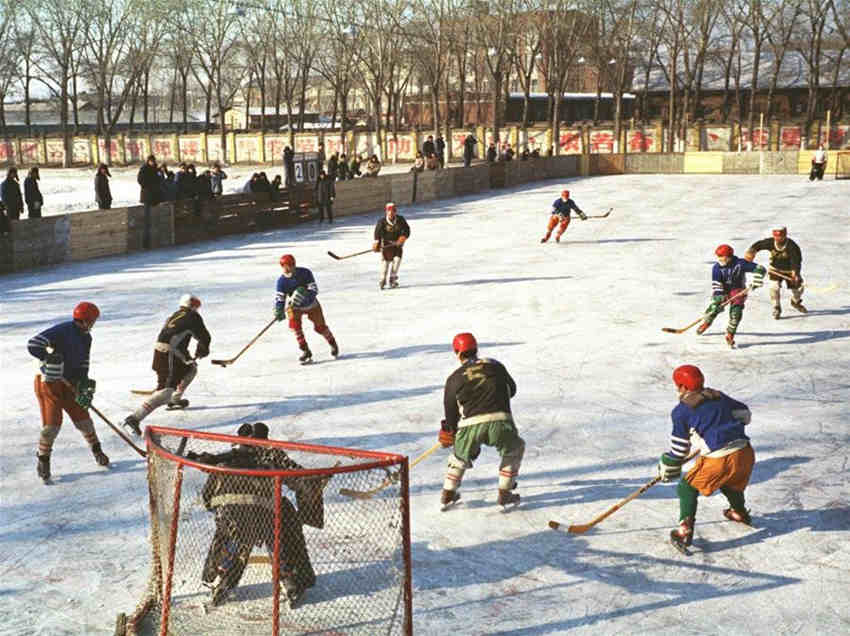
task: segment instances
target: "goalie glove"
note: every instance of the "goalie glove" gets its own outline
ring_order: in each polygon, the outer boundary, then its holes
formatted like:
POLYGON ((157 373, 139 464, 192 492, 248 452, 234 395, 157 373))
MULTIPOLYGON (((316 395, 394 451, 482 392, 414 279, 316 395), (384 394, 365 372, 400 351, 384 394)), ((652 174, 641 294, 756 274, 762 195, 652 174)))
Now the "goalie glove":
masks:
POLYGON ((668 483, 677 479, 681 476, 681 470, 682 460, 674 457, 664 452, 659 459, 658 468, 658 476, 663 483, 668 483))
POLYGON ((455 431, 450 430, 446 424, 446 420, 441 420, 441 428, 438 434, 438 440, 443 448, 447 448, 453 446, 455 437, 455 431))
POLYGON ((296 288, 291 297, 291 301, 290 306, 296 308, 303 306, 306 300, 307 296, 307 290, 303 286, 299 286, 301 287, 296 288))
POLYGON ((754 276, 752 282, 752 286, 754 290, 760 287, 764 284, 764 278, 766 273, 766 269, 762 266, 758 266, 754 271, 754 276))
POLYGON ((49 382, 61 380, 63 378, 64 368, 64 363, 63 356, 59 353, 55 352, 53 353, 48 353, 46 357, 43 360, 40 369, 45 382, 49 382))
POLYGON ((76 395, 75 400, 78 405, 85 409, 90 408, 95 391, 96 382, 92 379, 88 378, 82 378, 76 382, 76 395))

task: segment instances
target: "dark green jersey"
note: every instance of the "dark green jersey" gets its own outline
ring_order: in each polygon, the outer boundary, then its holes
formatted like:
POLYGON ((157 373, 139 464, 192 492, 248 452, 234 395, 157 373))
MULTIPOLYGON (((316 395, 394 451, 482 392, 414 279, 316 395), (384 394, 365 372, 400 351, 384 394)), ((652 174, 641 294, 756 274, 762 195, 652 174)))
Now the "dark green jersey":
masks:
POLYGON ((800 273, 802 260, 801 252, 799 246, 791 239, 787 237, 781 248, 777 247, 772 237, 760 240, 752 244, 748 251, 755 253, 764 250, 769 250, 770 254, 769 265, 775 269, 786 271, 795 271, 800 273))

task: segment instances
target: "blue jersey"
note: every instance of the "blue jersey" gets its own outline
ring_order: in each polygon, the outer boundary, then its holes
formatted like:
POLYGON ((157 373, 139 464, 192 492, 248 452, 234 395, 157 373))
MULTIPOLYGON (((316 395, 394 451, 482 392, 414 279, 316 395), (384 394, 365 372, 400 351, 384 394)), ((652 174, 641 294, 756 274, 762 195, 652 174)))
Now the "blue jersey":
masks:
POLYGON ((685 393, 680 402, 672 411, 671 418, 673 423, 670 455, 679 458, 685 458, 690 451, 692 434, 698 436, 697 440, 709 453, 723 449, 736 441, 749 439, 744 432, 744 427, 750 420, 750 412, 746 405, 718 391, 704 388, 702 391, 685 393))
POLYGON ((55 353, 62 354, 64 364, 63 377, 71 383, 88 376, 90 351, 92 340, 90 333, 82 329, 73 321, 68 321, 53 326, 31 338, 28 343, 28 351, 35 357, 42 361, 47 355, 46 347, 52 347, 55 353))
POLYGON ((309 269, 301 267, 296 267, 293 274, 290 278, 282 274, 278 279, 275 305, 275 309, 278 310, 285 308, 286 298, 292 295, 298 287, 303 287, 306 291, 306 297, 298 307, 304 309, 309 309, 316 301, 318 290, 315 280, 312 273, 309 269))
POLYGON ((580 209, 570 197, 565 201, 561 198, 557 198, 552 205, 552 215, 560 215, 570 219, 571 209, 581 214, 583 212, 580 209))
POLYGON ((745 278, 745 273, 751 273, 758 269, 759 265, 733 255, 728 265, 722 265, 715 263, 712 270, 712 295, 724 295, 729 293, 733 289, 742 289, 746 287, 745 278))

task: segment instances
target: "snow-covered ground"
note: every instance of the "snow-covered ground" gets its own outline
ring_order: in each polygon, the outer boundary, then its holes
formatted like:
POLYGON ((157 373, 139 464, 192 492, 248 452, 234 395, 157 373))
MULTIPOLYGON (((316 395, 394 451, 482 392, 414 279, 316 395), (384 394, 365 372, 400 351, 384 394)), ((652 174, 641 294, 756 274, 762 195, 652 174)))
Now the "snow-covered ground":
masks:
POLYGON ((152 384, 151 343, 182 292, 192 291, 203 299, 202 314, 213 335, 212 358, 233 356, 270 318, 280 254, 290 252, 316 275, 326 318, 340 344, 342 357, 332 363, 319 334, 304 330, 320 364, 300 367, 293 335, 282 325, 271 330, 233 366, 223 370, 204 362, 187 396, 193 403, 188 411, 156 411, 146 423, 232 433, 241 422, 265 420, 276 438, 419 455, 434 443, 440 420, 443 382, 456 366, 449 344, 457 331, 474 331, 482 354, 502 360, 519 385, 513 411, 528 448, 518 484, 523 504, 505 515, 495 504, 498 455, 487 447, 466 477, 461 505, 444 513, 437 506, 448 452, 437 452, 411 470, 415 632, 419 634, 840 634, 850 630, 850 494, 848 473, 850 345, 850 261, 847 257, 850 184, 832 180, 811 184, 804 177, 634 175, 568 180, 574 198, 588 214, 615 207, 608 220, 573 221, 561 243, 539 244, 550 208, 564 181, 402 208, 412 227, 398 290, 379 292, 376 256, 333 262, 325 251, 352 252, 369 247, 374 217, 345 217, 331 227, 312 225, 0 277, 2 304, 2 449, 0 453, 0 634, 109 634, 117 611, 130 611, 142 595, 149 570, 146 464, 105 426, 95 421, 113 469, 98 468, 74 425, 66 420, 53 451, 54 486, 42 486, 34 467, 40 419, 31 384, 36 367, 26 350, 27 338, 62 319, 83 299, 97 302, 103 315, 93 330, 92 375, 99 383, 95 403, 116 422, 139 403, 128 389, 152 384), (657 485, 582 536, 548 530, 548 520, 585 524, 654 477, 657 456, 669 446, 670 411, 677 401, 670 371, 682 362, 700 365, 709 384, 749 404, 754 418, 748 430, 758 459, 747 495, 755 528, 725 522, 723 495, 700 499, 693 556, 683 557, 666 542, 679 513, 674 485, 657 485), (783 319, 772 320, 766 288, 749 299, 734 351, 722 342, 727 313, 704 336, 664 334, 660 327, 686 325, 702 313, 710 294, 710 269, 716 244, 731 243, 739 254, 781 222, 803 249, 807 316, 790 309, 785 291, 783 319))

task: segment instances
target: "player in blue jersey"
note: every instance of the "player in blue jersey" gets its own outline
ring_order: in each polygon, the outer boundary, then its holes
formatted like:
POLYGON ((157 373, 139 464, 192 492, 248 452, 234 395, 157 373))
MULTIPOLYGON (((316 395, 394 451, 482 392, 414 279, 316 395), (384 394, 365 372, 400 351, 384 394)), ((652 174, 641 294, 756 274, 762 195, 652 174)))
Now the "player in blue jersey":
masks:
POLYGON ((29 353, 41 361, 40 369, 41 373, 35 376, 34 387, 42 418, 42 425, 37 454, 37 474, 47 483, 50 479, 50 457, 53 445, 61 426, 64 412, 68 413, 77 429, 82 433, 99 465, 107 466, 110 460, 103 452, 88 411, 95 389, 95 381, 88 377, 90 351, 92 340, 90 330, 100 315, 97 306, 89 302, 80 302, 73 311, 73 320, 57 324, 31 338, 28 343, 29 353))
POLYGON ((554 201, 545 236, 541 239, 541 243, 547 242, 555 226, 559 225, 555 239, 558 243, 562 235, 567 228, 570 222, 571 211, 574 209, 582 220, 587 220, 587 216, 583 212, 570 197, 570 192, 566 189, 562 191, 560 198, 554 201))
POLYGON ((314 325, 314 329, 326 339, 331 348, 331 355, 336 357, 340 351, 335 339, 325 322, 322 308, 317 298, 318 290, 313 274, 308 268, 296 267, 294 255, 286 254, 279 260, 284 273, 278 278, 275 305, 275 316, 279 322, 288 317, 290 327, 294 332, 302 354, 299 359, 302 364, 309 363, 313 358, 302 329, 302 316, 306 315, 314 325))
POLYGON ((717 260, 712 269, 712 302, 706 310, 703 321, 697 328, 697 334, 703 334, 713 322, 717 315, 723 311, 727 300, 733 299, 727 303, 730 305, 726 336, 726 343, 732 348, 735 343, 734 336, 741 320, 747 295, 745 280, 745 273, 753 273, 752 288, 757 288, 763 285, 766 269, 758 264, 734 256, 734 251, 731 246, 724 244, 716 248, 715 253, 717 260))
POLYGON ((678 482, 678 493, 680 508, 679 527, 670 532, 671 542, 682 551, 692 542, 698 495, 708 496, 720 489, 731 506, 723 511, 726 519, 751 525, 751 517, 745 506, 744 491, 749 481, 756 457, 744 429, 751 419, 750 411, 746 405, 716 390, 704 387, 704 377, 698 366, 682 365, 673 370, 673 381, 677 389, 680 403, 671 412, 672 424, 671 449, 660 457, 657 472, 664 482, 669 482, 681 476, 681 466, 690 451, 692 443, 698 447, 700 453, 693 468, 678 482))

